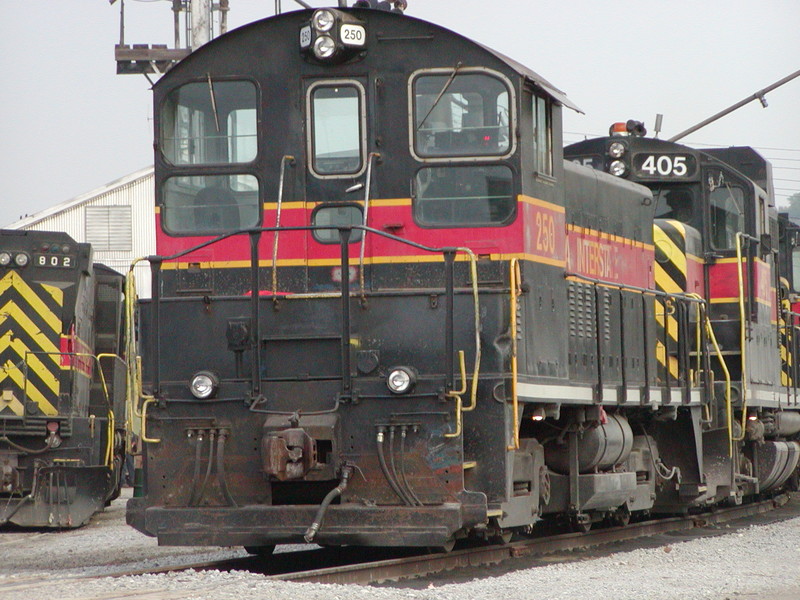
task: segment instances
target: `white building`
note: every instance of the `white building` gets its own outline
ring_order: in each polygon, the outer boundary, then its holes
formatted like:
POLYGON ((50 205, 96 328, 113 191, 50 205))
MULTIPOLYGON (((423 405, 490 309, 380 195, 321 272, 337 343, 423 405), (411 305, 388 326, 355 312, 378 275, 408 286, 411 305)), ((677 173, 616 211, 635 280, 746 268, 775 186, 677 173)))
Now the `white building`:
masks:
MULTIPOLYGON (((156 254, 153 168, 149 167, 121 178, 106 185, 8 225, 5 229, 58 231, 65 232, 78 242, 90 242, 94 250, 94 260, 104 264, 122 273, 127 273, 134 259, 156 254)), ((149 299, 151 287, 149 263, 141 261, 135 269, 138 296, 149 299)))

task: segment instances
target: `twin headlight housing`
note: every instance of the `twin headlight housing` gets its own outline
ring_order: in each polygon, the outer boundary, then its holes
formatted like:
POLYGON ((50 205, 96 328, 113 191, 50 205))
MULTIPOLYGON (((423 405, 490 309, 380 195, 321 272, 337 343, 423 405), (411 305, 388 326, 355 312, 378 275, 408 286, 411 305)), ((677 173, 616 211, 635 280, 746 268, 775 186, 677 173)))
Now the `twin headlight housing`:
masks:
POLYGON ((13 253, 8 251, 0 251, 0 267, 11 266, 24 267, 28 265, 30 261, 30 256, 24 252, 13 253))
POLYGON ((624 158, 627 152, 627 146, 622 141, 612 141, 607 148, 607 155, 611 160, 608 164, 608 173, 617 177, 622 177, 627 174, 628 168, 624 158))
POLYGON ((318 61, 330 63, 337 63, 345 61, 355 53, 364 49, 366 45, 366 29, 364 23, 347 13, 335 9, 326 8, 315 11, 310 21, 300 29, 300 47, 302 51, 312 56, 318 61))

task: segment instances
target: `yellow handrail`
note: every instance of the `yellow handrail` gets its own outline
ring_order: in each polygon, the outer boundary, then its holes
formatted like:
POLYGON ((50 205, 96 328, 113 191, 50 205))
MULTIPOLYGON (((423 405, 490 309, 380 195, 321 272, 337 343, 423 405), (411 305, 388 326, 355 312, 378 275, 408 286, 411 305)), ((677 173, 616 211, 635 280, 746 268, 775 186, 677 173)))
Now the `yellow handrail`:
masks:
POLYGON ((737 274, 739 298, 738 298, 740 317, 741 381, 741 436, 731 438, 737 441, 741 441, 745 438, 747 398, 747 377, 748 379, 746 356, 746 345, 747 341, 746 330, 746 316, 744 292, 742 247, 742 238, 744 234, 737 231, 736 236, 737 268, 737 274))
POLYGON ((452 433, 443 434, 445 438, 454 438, 460 436, 462 431, 462 402, 461 395, 466 392, 467 388, 466 369, 465 364, 464 351, 459 350, 459 362, 461 377, 461 389, 448 392, 446 395, 456 400, 456 431, 452 433))
MULTIPOLYGON (((705 327, 710 340, 714 348, 722 369, 725 376, 725 391, 726 413, 729 447, 729 457, 733 457, 733 442, 736 438, 733 435, 732 424, 733 426, 733 415, 731 397, 731 376, 721 350, 716 339, 711 323, 710 319, 706 313, 705 318, 705 327)), ((697 294, 687 294, 688 297, 703 299, 697 294)))
POLYGON ((480 311, 478 287, 477 259, 474 253, 468 248, 458 248, 458 250, 465 252, 468 256, 470 260, 470 270, 472 286, 474 311, 475 344, 476 346, 475 363, 472 381, 470 400, 470 405, 463 408, 463 412, 469 412, 475 409, 477 405, 477 390, 479 377, 481 357, 480 326, 480 311))
POLYGON ((511 387, 513 422, 513 443, 507 447, 507 451, 518 450, 520 446, 519 431, 519 407, 517 387, 518 381, 518 372, 517 353, 518 349, 517 338, 517 322, 518 298, 520 294, 519 283, 521 280, 521 272, 518 258, 515 258, 510 261, 509 269, 510 291, 510 319, 511 341, 511 387))

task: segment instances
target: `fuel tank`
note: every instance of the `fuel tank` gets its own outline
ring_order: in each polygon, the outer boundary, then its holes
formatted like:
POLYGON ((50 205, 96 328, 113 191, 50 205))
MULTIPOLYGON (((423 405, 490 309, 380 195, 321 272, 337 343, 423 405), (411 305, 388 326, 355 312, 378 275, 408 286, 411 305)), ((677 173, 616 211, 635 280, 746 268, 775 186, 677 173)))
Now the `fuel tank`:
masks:
MULTIPOLYGON (((597 470, 607 470, 616 465, 626 461, 631 452, 633 445, 633 432, 627 419, 621 415, 608 414, 606 422, 598 426, 584 431, 578 435, 578 454, 579 472, 583 474, 597 470)), ((566 439, 559 441, 553 441, 545 445, 545 461, 547 466, 555 472, 565 474, 569 473, 569 445, 566 439)))

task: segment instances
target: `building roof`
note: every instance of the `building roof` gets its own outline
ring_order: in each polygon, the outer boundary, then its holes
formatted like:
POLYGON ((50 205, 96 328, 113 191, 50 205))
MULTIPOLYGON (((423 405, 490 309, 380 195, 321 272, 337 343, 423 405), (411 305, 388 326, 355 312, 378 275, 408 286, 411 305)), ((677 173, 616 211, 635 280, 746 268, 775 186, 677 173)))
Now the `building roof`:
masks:
POLYGON ((47 218, 91 202, 98 197, 149 177, 153 175, 153 166, 149 166, 140 170, 124 176, 105 185, 45 209, 16 221, 4 227, 6 229, 24 229, 33 226, 47 218))

